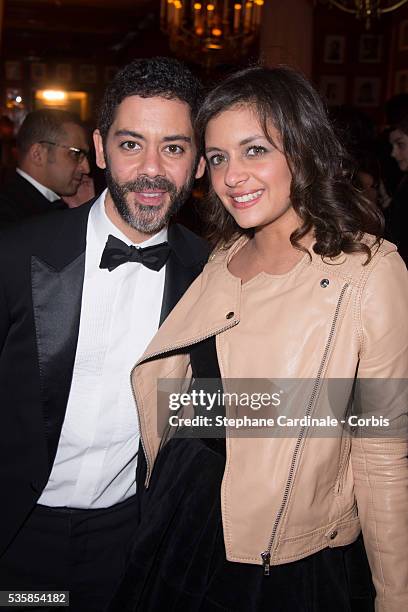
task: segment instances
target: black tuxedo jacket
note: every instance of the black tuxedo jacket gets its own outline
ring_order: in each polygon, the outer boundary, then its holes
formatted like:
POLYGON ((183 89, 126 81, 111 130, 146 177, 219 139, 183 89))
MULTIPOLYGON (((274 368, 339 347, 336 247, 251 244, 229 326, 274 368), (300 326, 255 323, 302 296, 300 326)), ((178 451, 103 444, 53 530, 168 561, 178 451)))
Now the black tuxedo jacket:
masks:
POLYGON ((3 229, 32 216, 47 213, 57 208, 67 208, 67 205, 62 202, 52 203, 37 189, 27 180, 17 173, 9 182, 4 185, 0 191, 0 229, 3 229))
MULTIPOLYGON (((75 209, 56 212, 41 218, 36 218, 0 234, 0 489, 2 493, 0 507, 0 554, 8 544, 38 499, 47 482, 55 456, 69 394, 78 336, 84 270, 87 221, 92 202, 75 209)), ((208 245, 180 224, 169 227, 168 240, 172 250, 166 265, 165 282, 161 313, 161 323, 200 271, 208 256, 208 245)))

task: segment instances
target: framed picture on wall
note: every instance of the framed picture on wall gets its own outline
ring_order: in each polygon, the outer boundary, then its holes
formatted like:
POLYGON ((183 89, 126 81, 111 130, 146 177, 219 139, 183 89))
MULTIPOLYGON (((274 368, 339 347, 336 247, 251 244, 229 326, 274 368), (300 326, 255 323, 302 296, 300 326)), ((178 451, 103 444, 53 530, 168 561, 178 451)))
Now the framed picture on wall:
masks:
POLYGON ((397 94, 404 93, 408 93, 408 70, 401 70, 396 72, 395 79, 395 84, 394 93, 397 94))
POLYGON ((379 78, 363 77, 355 78, 354 87, 354 103, 356 106, 373 107, 379 106, 380 98, 380 84, 381 82, 379 78))
POLYGON ((32 80, 37 81, 45 80, 47 77, 47 67, 45 63, 32 63, 30 67, 30 75, 32 80))
POLYGON ((90 65, 86 64, 79 67, 79 79, 82 83, 86 83, 95 84, 97 81, 97 70, 95 65, 90 65))
POLYGON ((345 53, 345 37, 336 35, 329 35, 325 37, 324 48, 324 63, 340 64, 344 63, 345 53))
POLYGON ((321 95, 328 106, 336 106, 341 105, 345 103, 345 77, 331 76, 322 76, 320 81, 319 90, 321 95))
POLYGON ((19 61, 6 61, 4 65, 5 67, 5 80, 22 80, 22 63, 19 61))
POLYGON ((66 63, 61 63, 63 64, 57 64, 56 69, 56 79, 59 81, 63 82, 67 82, 71 81, 72 77, 72 67, 71 65, 66 63))
POLYGON ((382 57, 382 37, 378 35, 364 34, 360 36, 359 47, 359 61, 362 63, 377 63, 381 61, 382 57))
POLYGON ((408 50, 408 20, 402 20, 399 27, 399 50, 408 50))

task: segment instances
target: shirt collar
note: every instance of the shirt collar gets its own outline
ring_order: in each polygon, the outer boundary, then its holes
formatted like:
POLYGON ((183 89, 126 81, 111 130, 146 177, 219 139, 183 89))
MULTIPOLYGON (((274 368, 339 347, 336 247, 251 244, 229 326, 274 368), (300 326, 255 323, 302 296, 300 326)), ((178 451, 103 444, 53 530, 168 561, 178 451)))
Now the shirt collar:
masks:
POLYGON ((141 243, 133 243, 107 216, 105 208, 105 201, 108 189, 105 189, 95 202, 90 213, 90 221, 93 227, 94 233, 102 251, 105 246, 109 233, 127 244, 131 244, 137 248, 151 246, 167 241, 168 233, 167 226, 146 240, 141 243))
POLYGON ((60 200, 60 196, 53 191, 43 185, 36 180, 28 174, 19 168, 15 171, 26 180, 39 191, 45 198, 51 202, 56 202, 54 201, 60 200))

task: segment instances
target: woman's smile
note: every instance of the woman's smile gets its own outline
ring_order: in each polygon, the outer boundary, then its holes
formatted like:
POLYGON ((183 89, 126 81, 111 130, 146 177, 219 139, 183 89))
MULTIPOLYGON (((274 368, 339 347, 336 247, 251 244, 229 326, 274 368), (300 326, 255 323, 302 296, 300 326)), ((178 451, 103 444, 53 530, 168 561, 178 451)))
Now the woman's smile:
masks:
POLYGON ((235 195, 231 194, 230 196, 234 207, 240 209, 244 209, 254 205, 259 201, 265 190, 261 189, 260 190, 243 193, 237 194, 235 195))

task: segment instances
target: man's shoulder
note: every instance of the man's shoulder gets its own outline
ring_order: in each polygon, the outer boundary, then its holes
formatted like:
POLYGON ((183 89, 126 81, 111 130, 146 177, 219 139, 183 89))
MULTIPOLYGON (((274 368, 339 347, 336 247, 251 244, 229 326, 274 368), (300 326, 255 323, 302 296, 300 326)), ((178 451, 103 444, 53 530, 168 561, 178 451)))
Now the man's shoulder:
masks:
POLYGON ((7 179, 2 185, 0 189, 0 194, 6 193, 15 189, 20 185, 27 181, 16 171, 14 171, 7 179))
POLYGON ((69 248, 79 239, 84 242, 86 235, 87 218, 94 199, 78 208, 52 211, 43 215, 29 218, 9 228, 3 229, 0 233, 0 252, 33 254, 37 252, 44 253, 53 249, 60 249, 69 248))
POLYGON ((168 241, 179 258, 186 265, 192 266, 201 264, 206 262, 211 250, 209 243, 207 241, 179 223, 169 225, 168 236, 168 241))
POLYGON ((13 173, 15 174, 7 180, 0 188, 0 210, 6 207, 14 206, 17 200, 17 203, 24 189, 22 181, 25 181, 28 186, 28 182, 23 179, 17 173, 13 173))
POLYGON ((25 178, 16 172, 13 177, 0 188, 0 229, 6 228, 27 218, 38 213, 44 214, 52 206, 45 196, 25 178))
POLYGON ((0 189, 0 198, 9 199, 23 194, 40 192, 27 180, 16 171, 4 184, 0 189))

